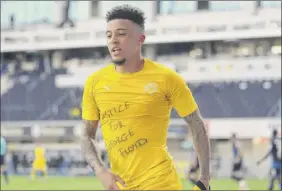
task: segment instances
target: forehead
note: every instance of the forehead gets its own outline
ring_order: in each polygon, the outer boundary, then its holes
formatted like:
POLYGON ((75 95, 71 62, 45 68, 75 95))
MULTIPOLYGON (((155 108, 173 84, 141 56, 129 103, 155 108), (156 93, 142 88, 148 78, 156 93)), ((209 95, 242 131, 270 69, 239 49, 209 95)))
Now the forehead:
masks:
POLYGON ((125 19, 115 19, 113 20, 108 22, 107 25, 107 31, 113 31, 117 30, 122 29, 130 30, 137 26, 136 24, 129 20, 125 19))

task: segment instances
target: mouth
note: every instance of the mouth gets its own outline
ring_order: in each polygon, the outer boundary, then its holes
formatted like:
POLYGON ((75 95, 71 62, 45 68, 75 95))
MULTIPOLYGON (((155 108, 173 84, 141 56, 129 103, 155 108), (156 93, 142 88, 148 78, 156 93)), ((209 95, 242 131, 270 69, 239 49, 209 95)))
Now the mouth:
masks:
POLYGON ((121 49, 119 48, 113 48, 111 52, 115 55, 116 54, 120 53, 121 49))

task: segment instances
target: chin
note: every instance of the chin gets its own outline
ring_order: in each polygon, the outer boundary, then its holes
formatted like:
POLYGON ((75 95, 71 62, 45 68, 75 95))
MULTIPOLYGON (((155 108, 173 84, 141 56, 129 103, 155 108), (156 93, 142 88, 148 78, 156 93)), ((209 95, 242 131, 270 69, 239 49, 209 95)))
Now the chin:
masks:
POLYGON ((123 65, 125 63, 126 59, 124 58, 120 58, 116 59, 112 59, 112 62, 117 65, 123 65))

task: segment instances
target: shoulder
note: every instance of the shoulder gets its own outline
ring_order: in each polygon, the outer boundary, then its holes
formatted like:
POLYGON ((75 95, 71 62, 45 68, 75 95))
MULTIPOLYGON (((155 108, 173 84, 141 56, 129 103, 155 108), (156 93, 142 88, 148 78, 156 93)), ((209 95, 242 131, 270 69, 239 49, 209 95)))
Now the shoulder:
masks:
POLYGON ((165 79, 171 81, 169 80, 182 79, 182 77, 173 69, 161 63, 147 59, 146 58, 146 63, 147 61, 151 71, 154 72, 161 74, 164 78, 165 79))
POLYGON ((86 83, 85 85, 93 84, 94 83, 101 79, 107 75, 109 75, 109 74, 111 71, 113 66, 110 64, 94 72, 87 77, 86 83))
POLYGON ((170 68, 166 65, 165 64, 150 60, 151 59, 145 59, 145 60, 148 64, 151 67, 149 68, 157 71, 162 72, 166 74, 172 73, 175 72, 174 70, 170 68))

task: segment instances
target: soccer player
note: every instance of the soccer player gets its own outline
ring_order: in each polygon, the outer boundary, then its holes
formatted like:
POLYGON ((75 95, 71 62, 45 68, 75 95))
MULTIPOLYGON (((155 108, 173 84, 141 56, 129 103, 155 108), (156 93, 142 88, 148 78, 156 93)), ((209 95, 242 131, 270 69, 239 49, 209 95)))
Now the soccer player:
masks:
POLYGON ((278 133, 277 130, 274 129, 272 133, 272 135, 269 149, 263 158, 258 161, 257 160, 257 165, 258 165, 270 156, 272 156, 272 160, 270 172, 271 173, 269 185, 269 190, 273 190, 275 180, 278 180, 280 188, 281 191, 282 189, 282 172, 281 174, 282 168, 281 149, 281 138, 278 137, 278 133))
POLYGON ((245 169, 243 165, 243 154, 241 150, 238 142, 237 137, 235 133, 233 133, 231 137, 232 148, 233 158, 232 171, 231 178, 237 182, 238 182, 240 191, 241 190, 245 190, 249 188, 248 187, 244 177, 245 169))
POLYGON ((1 138, 1 145, 0 160, 1 175, 3 173, 6 184, 10 183, 9 182, 8 174, 5 164, 5 157, 7 150, 7 144, 6 140, 2 135, 1 138))
POLYGON ((175 72, 158 63, 141 56, 141 47, 145 40, 144 14, 140 9, 126 5, 114 7, 106 14, 107 25, 106 36, 108 49, 112 59, 112 63, 89 76, 85 84, 82 101, 82 116, 85 126, 82 138, 82 151, 86 160, 102 183, 106 190, 130 189, 145 190, 182 190, 182 185, 171 156, 167 150, 166 141, 171 109, 173 107, 177 110, 178 114, 185 119, 191 129, 195 148, 200 162, 200 174, 199 183, 208 188, 210 177, 209 167, 210 153, 209 140, 201 114, 190 90, 183 79, 175 72), (102 162, 95 139, 98 123, 100 123, 107 150, 111 168, 107 169, 102 162))
POLYGON ((199 162, 197 154, 194 151, 193 154, 193 158, 192 158, 188 172, 188 175, 187 176, 190 182, 194 185, 197 183, 197 177, 200 166, 199 167, 199 162))
POLYGON ((32 166, 31 174, 31 178, 32 180, 35 179, 36 175, 38 172, 42 174, 45 177, 47 174, 47 168, 45 154, 45 150, 42 146, 38 144, 35 148, 34 151, 34 158, 32 166))

